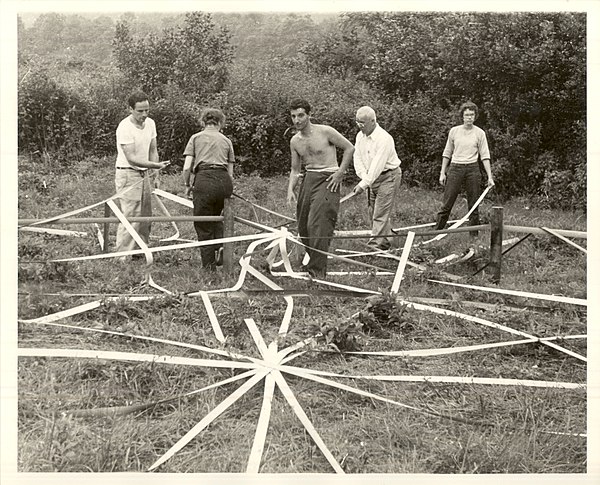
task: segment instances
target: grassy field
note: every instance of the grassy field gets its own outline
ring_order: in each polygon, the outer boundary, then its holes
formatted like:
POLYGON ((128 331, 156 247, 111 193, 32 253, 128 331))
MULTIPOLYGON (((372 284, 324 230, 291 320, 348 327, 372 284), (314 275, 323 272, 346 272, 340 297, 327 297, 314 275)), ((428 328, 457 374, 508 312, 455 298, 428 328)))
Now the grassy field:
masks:
MULTIPOLYGON (((170 297, 144 285, 145 262, 120 263, 110 259, 57 263, 50 260, 101 253, 94 226, 62 227, 89 233, 88 238, 19 232, 19 319, 32 319, 101 299, 101 307, 57 322, 81 328, 68 328, 22 322, 18 325, 20 348, 62 348, 114 351, 220 360, 213 354, 136 337, 156 337, 261 358, 244 319, 254 319, 266 343, 277 340, 280 349, 312 337, 310 345, 289 364, 300 368, 353 376, 457 376, 587 383, 585 362, 537 342, 469 352, 423 357, 353 354, 336 349, 376 352, 454 347, 515 340, 517 336, 459 318, 406 307, 389 297, 393 276, 358 275, 328 276, 328 281, 383 293, 379 300, 342 293, 317 282, 269 276, 277 285, 306 295, 295 297, 289 332, 284 339, 276 335, 286 310, 286 300, 249 275, 237 294, 211 300, 227 342, 216 340, 203 300, 186 293, 232 287, 240 276, 239 264, 233 274, 203 272, 198 248, 156 253, 151 275, 156 283, 174 293, 170 297), (150 301, 107 300, 110 296, 155 295, 150 301)), ((336 461, 348 473, 586 473, 586 438, 576 434, 586 433, 586 387, 571 389, 464 383, 393 382, 337 377, 331 380, 362 390, 362 395, 300 376, 286 374, 286 381, 336 461), (368 393, 411 406, 406 408, 364 394, 368 393)), ((18 367, 18 469, 23 472, 143 472, 240 385, 241 380, 192 395, 183 395, 239 374, 241 370, 104 359, 20 357, 18 367), (151 403, 176 398, 126 415, 91 412, 78 417, 72 411, 151 403)), ((488 261, 489 232, 481 232, 474 245, 466 233, 449 236, 436 244, 412 248, 409 260, 425 267, 424 272, 408 266, 398 296, 408 301, 443 300, 435 306, 473 315, 541 338, 586 334, 586 307, 445 286, 429 280, 447 280, 446 272, 463 277, 462 282, 493 287, 488 271, 470 277, 488 261), (462 254, 472 244, 478 249, 475 257, 461 264, 441 265, 433 261, 452 253, 462 254)), ((263 382, 252 388, 156 471, 175 473, 245 472, 262 406, 263 382)), ((19 160, 19 218, 41 218, 54 216, 101 201, 114 193, 112 161, 88 160, 68 172, 56 173, 43 164, 19 160)), ((504 256, 500 288, 586 299, 586 255, 554 237, 533 235, 504 256)), ((264 473, 328 473, 334 471, 280 391, 276 388, 260 471, 264 473)), ((480 215, 486 223, 492 205, 503 205, 506 224, 586 231, 586 214, 545 210, 529 206, 528 200, 495 201, 493 191, 483 204, 480 215)), ((442 193, 402 186, 393 220, 395 228, 432 222, 442 193)), ((292 217, 285 205, 286 177, 266 179, 246 175, 235 179, 235 193, 248 200, 292 217)), ((365 199, 356 197, 342 205, 337 229, 344 230, 368 228, 365 199)), ((234 198, 235 215, 272 226, 286 222, 234 198)), ((364 239, 335 239, 331 250, 365 250, 364 239)), ((162 175, 161 189, 182 195, 179 173, 162 175)), ((399 261, 369 255, 360 261, 394 272, 399 261)), ((557 344, 586 356, 586 339, 562 339, 557 344)), ((169 223, 153 224, 154 246, 174 232, 169 223)), ((361 267, 332 259, 329 271, 363 271, 361 267)), ((265 251, 252 255, 251 265, 267 275, 265 251)), ((181 238, 195 240, 192 223, 180 223, 181 238)), ((165 200, 171 215, 189 214, 189 210, 165 200)), ((236 262, 247 249, 248 243, 235 243, 236 262)), ((235 234, 250 234, 257 231, 236 223, 235 234)), ((467 204, 458 201, 453 216, 462 216, 467 204)), ((82 215, 103 216, 101 207, 82 215)), ((114 248, 115 226, 110 241, 114 248)))

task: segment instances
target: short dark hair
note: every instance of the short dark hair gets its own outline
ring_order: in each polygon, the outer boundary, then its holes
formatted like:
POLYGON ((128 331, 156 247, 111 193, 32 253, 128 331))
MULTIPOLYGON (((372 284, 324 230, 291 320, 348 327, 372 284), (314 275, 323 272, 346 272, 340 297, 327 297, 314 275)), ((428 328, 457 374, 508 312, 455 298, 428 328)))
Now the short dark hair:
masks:
POLYGON ((468 109, 474 111, 475 115, 476 118, 478 114, 478 108, 476 104, 471 101, 467 101, 460 106, 459 110, 459 114, 462 118, 464 111, 468 109))
POLYGON ((148 101, 149 99, 148 95, 142 91, 141 90, 133 93, 132 93, 128 99, 128 104, 133 110, 135 107, 136 103, 141 102, 148 101))
POLYGON ((225 116, 220 109, 212 108, 206 108, 202 113, 201 118, 201 122, 205 125, 223 125, 225 121, 225 116))
POLYGON ((289 104, 289 111, 292 111, 301 108, 305 110, 306 114, 310 114, 311 108, 310 104, 305 99, 301 98, 294 98, 289 104))

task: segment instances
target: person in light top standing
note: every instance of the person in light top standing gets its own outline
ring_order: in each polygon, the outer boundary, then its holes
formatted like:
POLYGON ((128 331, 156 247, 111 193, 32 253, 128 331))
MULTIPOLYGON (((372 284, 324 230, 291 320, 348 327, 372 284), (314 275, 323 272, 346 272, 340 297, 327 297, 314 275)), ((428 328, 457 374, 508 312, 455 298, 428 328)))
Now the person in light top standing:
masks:
MULTIPOLYGON (((149 109, 148 95, 140 91, 132 94, 128 100, 130 114, 119 123, 116 132, 117 156, 115 167, 115 184, 117 193, 129 189, 119 199, 120 208, 125 217, 152 216, 151 199, 151 187, 149 169, 163 169, 169 162, 159 162, 156 139, 157 135, 155 122, 148 117, 149 109)), ((116 252, 139 249, 138 245, 124 226, 120 224, 117 230, 116 252)), ((152 225, 148 222, 131 222, 132 226, 147 245, 152 225)))
POLYGON ((368 106, 363 106, 356 111, 356 123, 361 131, 357 132, 354 156, 354 166, 356 174, 361 180, 352 191, 356 193, 367 192, 368 211, 371 222, 371 237, 368 244, 384 250, 391 248, 391 223, 390 218, 401 181, 402 173, 400 166, 401 162, 397 155, 393 137, 377 123, 375 110, 368 106))
MULTIPOLYGON (((469 101, 460 105, 459 112, 464 124, 451 127, 442 157, 442 164, 439 181, 444 188, 444 192, 442 205, 438 213, 435 230, 444 230, 452 209, 458 195, 464 185, 467 196, 468 210, 473 207, 480 195, 481 175, 478 160, 482 162, 488 178, 487 185, 493 186, 494 182, 491 170, 489 149, 485 132, 474 124, 479 108, 473 103, 469 101)), ((470 225, 479 225, 479 214, 476 208, 470 216, 470 225)), ((471 231, 471 237, 477 237, 477 231, 471 231)))
POLYGON ((310 259, 305 268, 310 276, 324 278, 327 270, 327 255, 323 253, 328 251, 334 231, 340 204, 340 189, 344 173, 352 159, 354 148, 351 142, 331 126, 320 124, 313 124, 310 119, 311 105, 304 99, 293 99, 290 104, 289 109, 293 125, 297 132, 290 141, 291 161, 291 169, 288 186, 287 197, 288 207, 293 208, 296 204, 299 237, 306 247, 310 259), (296 197, 294 190, 298 183, 303 164, 307 170, 302 180, 298 196, 296 197), (343 158, 338 167, 336 147, 343 150, 343 158))

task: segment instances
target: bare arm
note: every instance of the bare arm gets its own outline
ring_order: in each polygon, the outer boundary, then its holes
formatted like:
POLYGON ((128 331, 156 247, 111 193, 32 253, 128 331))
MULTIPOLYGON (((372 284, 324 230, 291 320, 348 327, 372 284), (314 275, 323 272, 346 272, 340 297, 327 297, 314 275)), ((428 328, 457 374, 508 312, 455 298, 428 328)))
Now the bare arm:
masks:
POLYGON ((455 128, 452 128, 449 132, 447 140, 442 156, 442 165, 440 173, 439 181, 442 186, 444 186, 447 178, 446 174, 449 163, 454 150, 454 141, 453 137, 455 132, 455 128))
POLYGON ((159 157, 157 149, 157 143, 156 138, 152 138, 150 145, 149 152, 149 159, 150 161, 158 163, 159 161, 159 157))
POLYGON ((121 144, 121 147, 129 164, 135 167, 155 169, 161 169, 168 165, 169 162, 159 162, 158 154, 157 150, 156 139, 153 137, 150 147, 148 156, 149 160, 140 162, 134 160, 135 156, 134 144, 121 144))
POLYGON ((495 185, 492 174, 491 169, 490 159, 485 158, 487 159, 482 160, 482 163, 486 172, 488 179, 487 185, 489 186, 493 186, 495 185))
POLYGON ((185 160, 182 173, 184 184, 187 187, 191 186, 190 185, 190 178, 192 165, 193 161, 193 157, 189 155, 185 157, 185 160))
POLYGON ((355 149, 351 142, 348 140, 336 130, 331 127, 328 131, 328 138, 331 143, 344 151, 342 161, 338 170, 328 178, 328 183, 327 188, 332 192, 338 191, 341 186, 342 180, 345 172, 353 158, 353 156, 355 149))
POLYGON ((290 142, 291 160, 291 170, 288 184, 287 199, 288 208, 292 209, 296 206, 297 200, 294 190, 298 182, 300 174, 301 168, 301 159, 298 153, 295 148, 293 138, 290 142))
POLYGON ((182 173, 183 180, 185 187, 185 192, 186 196, 189 196, 192 190, 192 185, 191 172, 193 161, 193 156, 186 156, 182 173))
POLYGON ((449 162, 450 161, 448 157, 444 156, 442 158, 442 165, 440 173, 439 181, 442 186, 444 186, 446 182, 446 175, 447 169, 449 162))
POLYGON ((480 137, 479 148, 478 146, 480 156, 485 170, 488 177, 487 185, 490 187, 494 185, 494 182, 491 170, 490 158, 490 154, 487 139, 484 131, 480 137))
POLYGON ((232 140, 227 139, 228 141, 229 148, 228 161, 227 170, 231 178, 233 179, 234 171, 235 155, 233 145, 231 141, 232 140))

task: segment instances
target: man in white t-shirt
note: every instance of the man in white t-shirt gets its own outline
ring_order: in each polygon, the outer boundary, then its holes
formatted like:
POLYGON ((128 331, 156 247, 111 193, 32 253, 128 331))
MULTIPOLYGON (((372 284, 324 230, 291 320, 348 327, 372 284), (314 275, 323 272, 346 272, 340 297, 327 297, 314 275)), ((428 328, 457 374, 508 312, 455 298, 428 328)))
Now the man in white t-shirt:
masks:
MULTIPOLYGON (((149 107, 148 95, 140 91, 132 94, 128 100, 130 115, 120 122, 116 131, 117 152, 115 182, 117 193, 130 189, 120 197, 120 208, 125 217, 152 216, 151 203, 151 189, 149 169, 163 169, 169 162, 159 162, 156 138, 156 127, 154 121, 148 117, 149 107)), ((124 226, 120 224, 117 231, 116 252, 138 249, 138 245, 124 226)), ((144 242, 148 242, 151 223, 131 222, 132 227, 138 232, 144 242)))

